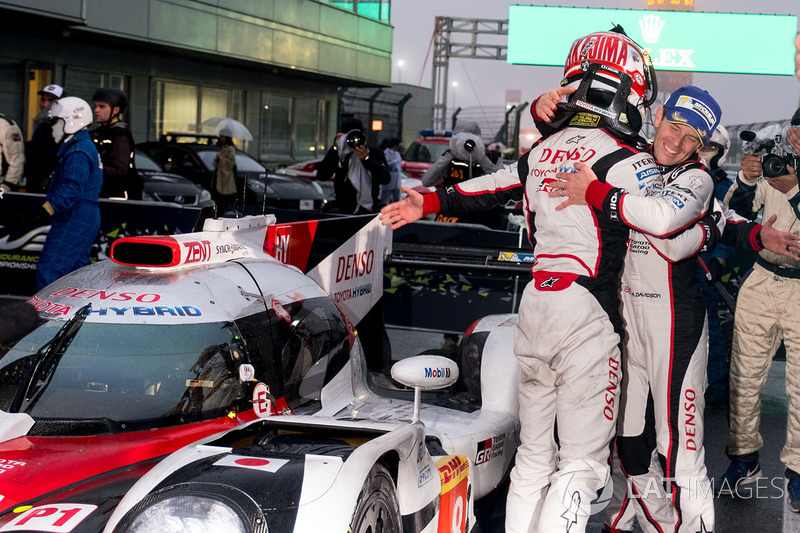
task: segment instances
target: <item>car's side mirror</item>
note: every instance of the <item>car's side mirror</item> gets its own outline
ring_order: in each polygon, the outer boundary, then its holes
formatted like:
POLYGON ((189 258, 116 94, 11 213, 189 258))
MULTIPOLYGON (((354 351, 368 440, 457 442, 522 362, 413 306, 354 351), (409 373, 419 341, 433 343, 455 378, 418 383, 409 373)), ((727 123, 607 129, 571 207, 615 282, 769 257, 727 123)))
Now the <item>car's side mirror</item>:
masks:
POLYGON ((411 422, 416 422, 419 418, 419 411, 421 399, 421 391, 435 390, 448 387, 454 384, 459 376, 459 370, 456 362, 446 357, 429 355, 420 355, 401 360, 392 366, 391 371, 392 378, 404 385, 414 388, 415 393, 414 400, 414 413, 411 422))

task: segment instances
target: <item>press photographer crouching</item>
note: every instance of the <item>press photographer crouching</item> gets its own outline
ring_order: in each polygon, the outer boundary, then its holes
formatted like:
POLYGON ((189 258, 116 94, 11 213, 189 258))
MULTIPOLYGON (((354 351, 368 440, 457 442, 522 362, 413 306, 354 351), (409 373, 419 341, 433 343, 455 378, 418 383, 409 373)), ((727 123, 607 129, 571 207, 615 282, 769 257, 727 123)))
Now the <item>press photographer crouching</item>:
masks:
MULTIPOLYGON (((782 340, 786 348, 786 389, 789 402, 786 443, 779 458, 785 464, 788 481, 788 503, 792 511, 800 513, 800 366, 800 262, 764 249, 760 252, 752 272, 743 283, 738 295, 734 324, 730 371, 730 430, 726 453, 732 462, 725 474, 718 480, 717 489, 722 492, 756 481, 761 475, 759 453, 763 440, 758 430, 760 421, 760 394, 774 355, 782 340)), ((764 221, 776 216, 774 228, 800 235, 799 189, 797 175, 800 139, 800 108, 791 119, 791 127, 784 129, 774 125, 756 133, 743 133, 743 151, 748 154, 742 160, 742 168, 725 198, 726 204, 741 215, 753 220, 762 208, 764 221)))

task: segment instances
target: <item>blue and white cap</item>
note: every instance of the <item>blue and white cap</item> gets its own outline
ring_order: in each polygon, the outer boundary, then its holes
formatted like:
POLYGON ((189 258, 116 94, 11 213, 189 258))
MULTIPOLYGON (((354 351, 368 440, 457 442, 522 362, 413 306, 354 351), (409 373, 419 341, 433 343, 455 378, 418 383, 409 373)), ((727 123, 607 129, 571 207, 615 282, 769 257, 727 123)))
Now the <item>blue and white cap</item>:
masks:
POLYGON ((688 125, 696 132, 702 145, 707 145, 710 141, 712 135, 720 123, 722 111, 719 105, 708 92, 695 86, 685 86, 673 92, 664 104, 665 110, 665 119, 671 123, 688 125))

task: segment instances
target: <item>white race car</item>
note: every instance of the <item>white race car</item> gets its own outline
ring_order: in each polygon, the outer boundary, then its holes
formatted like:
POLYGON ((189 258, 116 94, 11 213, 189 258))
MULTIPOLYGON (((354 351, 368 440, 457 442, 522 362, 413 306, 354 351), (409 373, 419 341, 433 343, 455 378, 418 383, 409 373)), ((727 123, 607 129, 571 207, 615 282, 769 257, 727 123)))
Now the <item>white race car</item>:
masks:
POLYGON ((374 217, 355 217, 285 224, 263 217, 208 220, 203 232, 169 237, 130 237, 114 242, 110 261, 89 266, 59 280, 31 300, 49 321, 0 356, 0 370, 15 371, 15 394, 6 394, 5 443, 0 442, 0 460, 16 469, 15 484, 0 484, 12 506, 0 518, 0 531, 19 531, 194 532, 299 532, 342 531, 467 532, 476 526, 475 502, 505 483, 518 442, 517 364, 512 351, 514 315, 492 316, 477 321, 463 336, 457 360, 421 355, 398 362, 391 373, 404 386, 379 386, 367 370, 360 338, 372 333, 360 328, 383 293, 383 258, 391 249, 391 233, 374 217), (43 491, 28 485, 25 499, 8 492, 35 478, 35 448, 50 437, 51 451, 64 442, 63 469, 73 460, 84 469, 96 443, 96 462, 115 462, 116 471, 96 465, 97 472, 43 491), (159 452, 169 451, 169 427, 185 439, 184 424, 199 424, 207 434, 216 420, 228 420, 232 429, 200 439, 154 464, 159 452), (117 506, 113 492, 103 479, 128 492, 117 506), (119 446, 118 458, 108 455, 110 434, 119 446), (128 464, 124 481, 111 476, 128 464), (83 421, 73 410, 77 403, 85 414, 83 421), (159 443, 146 442, 148 430, 159 443))

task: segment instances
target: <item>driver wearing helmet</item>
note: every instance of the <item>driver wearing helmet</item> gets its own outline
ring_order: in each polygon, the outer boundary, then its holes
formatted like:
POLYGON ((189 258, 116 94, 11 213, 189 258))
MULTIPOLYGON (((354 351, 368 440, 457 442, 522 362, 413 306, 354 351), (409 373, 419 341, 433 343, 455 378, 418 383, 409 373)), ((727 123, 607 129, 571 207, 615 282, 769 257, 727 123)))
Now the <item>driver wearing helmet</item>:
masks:
POLYGON ((86 129, 92 121, 92 110, 88 103, 78 97, 63 97, 52 104, 49 114, 52 125, 52 135, 59 148, 57 153, 58 163, 49 185, 39 218, 40 225, 51 225, 37 264, 36 280, 38 290, 66 274, 89 263, 89 252, 100 228, 99 195, 103 179, 98 153, 86 129))
MULTIPOLYGON (((649 151, 658 164, 664 179, 643 198, 592 178, 592 170, 578 163, 579 173, 558 173, 551 197, 568 196, 568 200, 556 209, 587 204, 610 214, 613 219, 632 228, 622 279, 623 316, 626 323, 625 376, 616 449, 623 468, 624 476, 614 482, 614 497, 608 507, 605 531, 619 532, 625 522, 624 509, 634 509, 644 531, 713 531, 714 521, 712 493, 705 466, 703 442, 703 391, 706 365, 707 331, 705 327, 705 310, 700 294, 693 255, 714 245, 718 234, 714 204, 714 183, 697 155, 698 148, 710 143, 709 133, 717 126, 722 112, 714 99, 704 90, 689 85, 674 92, 655 115, 656 134, 649 151), (653 476, 666 476, 667 493, 657 491, 653 476), (657 450, 658 464, 651 470, 651 451, 657 450), (627 498, 638 494, 631 506, 627 498), (692 227, 705 212, 705 217, 692 227)), ((774 229, 770 220, 763 228, 726 210, 725 238, 729 243, 758 250, 765 246, 791 257, 797 250, 794 236, 774 229)))
POLYGON ((726 184, 723 192, 718 190, 714 192, 719 201, 724 201, 724 195, 732 182, 727 178, 727 174, 721 166, 725 163, 731 142, 727 129, 720 124, 714 131, 709 142, 698 150, 698 154, 717 184, 726 184))
POLYGON ((532 268, 533 279, 524 290, 518 315, 514 349, 521 368, 519 391, 521 433, 507 501, 505 530, 510 533, 537 531, 585 531, 593 500, 608 482, 610 446, 616 430, 621 368, 622 318, 620 314, 619 278, 626 250, 628 229, 599 209, 555 209, 560 201, 548 196, 559 170, 575 171, 577 162, 590 166, 603 181, 641 195, 661 177, 652 156, 642 153, 636 136, 644 114, 657 95, 653 67, 645 51, 619 30, 593 33, 575 41, 569 51, 563 84, 578 88, 565 111, 556 118, 551 136, 538 142, 515 165, 423 196, 405 188, 408 198, 383 208, 381 219, 393 229, 441 209, 455 212, 482 209, 511 201, 522 201, 537 261, 532 268))
POLYGON ((94 104, 94 120, 100 125, 92 133, 92 139, 96 146, 103 164, 103 185, 101 196, 105 198, 141 200, 142 196, 143 182, 136 169, 134 162, 134 141, 128 124, 120 120, 120 115, 126 112, 128 99, 124 91, 114 88, 101 88, 95 92, 92 99, 94 104))

